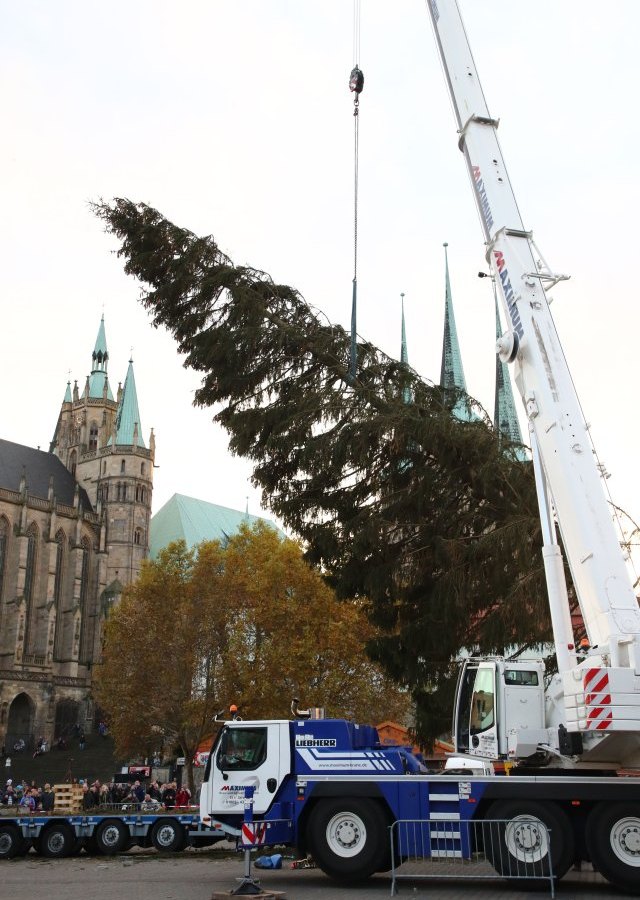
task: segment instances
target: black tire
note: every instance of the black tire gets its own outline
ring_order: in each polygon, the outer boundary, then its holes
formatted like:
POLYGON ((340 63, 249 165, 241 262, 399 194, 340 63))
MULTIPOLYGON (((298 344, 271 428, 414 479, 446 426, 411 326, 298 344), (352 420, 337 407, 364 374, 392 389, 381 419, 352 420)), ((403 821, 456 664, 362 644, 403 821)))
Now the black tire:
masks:
POLYGON ((70 855, 75 842, 75 835, 71 828, 64 822, 54 822, 43 829, 37 840, 37 849, 40 855, 49 858, 61 858, 70 855))
POLYGON ((553 877, 557 881, 563 878, 575 859, 575 845, 573 828, 566 814, 557 806, 530 800, 498 801, 490 806, 486 819, 507 820, 506 824, 498 823, 485 825, 484 842, 486 855, 498 874, 504 877, 515 878, 513 885, 522 890, 548 890, 549 852, 553 877), (542 822, 547 828, 546 832, 536 827, 536 822, 542 822))
POLYGON ((588 852, 595 867, 605 878, 617 887, 637 894, 640 890, 640 808, 637 802, 623 802, 609 803, 604 801, 593 807, 586 824, 586 840, 588 852))
POLYGON ((10 859, 20 854, 24 841, 22 834, 18 827, 12 824, 0 824, 0 859, 10 859))
POLYGON ((186 827, 173 818, 159 818, 152 827, 151 834, 151 842, 156 849, 161 852, 180 852, 185 848, 187 841, 186 827))
POLYGON ((345 884, 361 881, 369 877, 386 863, 388 836, 384 812, 379 804, 367 798, 357 799, 323 799, 312 809, 307 828, 307 844, 310 852, 317 865, 331 878, 345 884))
POLYGON ((98 851, 104 855, 113 855, 123 849, 129 837, 129 832, 127 827, 120 820, 114 819, 106 819, 99 824, 94 833, 98 851))

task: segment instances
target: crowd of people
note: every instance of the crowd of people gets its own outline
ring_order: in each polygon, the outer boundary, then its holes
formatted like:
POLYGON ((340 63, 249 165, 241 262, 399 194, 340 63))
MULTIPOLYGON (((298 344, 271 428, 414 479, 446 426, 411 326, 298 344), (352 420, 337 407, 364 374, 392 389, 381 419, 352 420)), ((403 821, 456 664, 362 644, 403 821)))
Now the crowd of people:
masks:
MULTIPOLYGON (((113 779, 109 782, 102 783, 98 780, 91 782, 87 779, 74 779, 74 783, 78 784, 82 789, 82 811, 112 806, 125 807, 134 807, 143 811, 152 812, 177 808, 187 808, 193 805, 190 791, 184 786, 178 787, 175 781, 162 784, 155 779, 146 784, 137 779, 132 782, 120 782, 113 779)), ((55 793, 50 784, 38 786, 33 782, 29 784, 18 783, 14 785, 12 779, 8 779, 0 797, 0 803, 9 807, 15 806, 18 812, 31 813, 40 812, 46 814, 52 812, 55 806, 55 793)))

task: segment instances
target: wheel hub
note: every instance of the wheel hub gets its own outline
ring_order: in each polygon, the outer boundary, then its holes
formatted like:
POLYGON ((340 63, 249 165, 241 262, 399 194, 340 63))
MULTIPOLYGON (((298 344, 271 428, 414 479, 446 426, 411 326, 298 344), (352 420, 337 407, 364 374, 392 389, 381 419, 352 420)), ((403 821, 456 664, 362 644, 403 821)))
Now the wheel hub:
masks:
POLYGON ((540 822, 530 816, 522 815, 513 818, 505 828, 505 842, 511 855, 520 861, 530 863, 538 862, 545 857, 548 852, 548 836, 545 830, 540 828, 540 822))
POLYGON ((367 843, 367 830, 364 821, 357 815, 346 810, 334 816, 327 824, 326 837, 329 848, 337 855, 343 858, 351 858, 360 854, 367 843))
POLYGON ((7 853, 11 849, 12 845, 12 840, 10 835, 6 833, 2 833, 0 836, 0 853, 7 853))
POLYGON ((337 826, 336 833, 336 839, 341 846, 348 849, 354 846, 359 841, 359 833, 357 827, 353 821, 344 821, 337 826))
POLYGON ((627 817, 617 822, 614 826, 611 833, 611 845, 617 857, 622 861, 629 865, 636 867, 640 867, 640 819, 633 817, 627 817))

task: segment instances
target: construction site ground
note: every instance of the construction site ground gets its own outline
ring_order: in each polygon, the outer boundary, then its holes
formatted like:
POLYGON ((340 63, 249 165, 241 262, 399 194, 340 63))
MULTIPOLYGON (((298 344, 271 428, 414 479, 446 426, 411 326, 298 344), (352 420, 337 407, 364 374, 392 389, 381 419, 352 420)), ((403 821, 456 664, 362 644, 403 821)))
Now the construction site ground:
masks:
MULTIPOLYGON (((180 854, 159 854, 153 850, 136 850, 113 857, 81 856, 53 861, 33 855, 0 863, 3 896, 15 900, 33 900, 34 893, 44 894, 51 900, 152 900, 209 900, 214 892, 226 892, 236 888, 243 871, 242 857, 213 846, 206 850, 188 850, 180 854)), ((281 870, 251 870, 265 891, 285 892, 285 900, 381 900, 390 896, 391 882, 389 875, 379 875, 362 885, 346 888, 338 886, 316 869, 291 869, 289 860, 285 860, 281 870)), ((440 879, 436 881, 402 881, 399 885, 399 898, 443 900, 526 900, 535 896, 550 896, 548 890, 533 894, 519 890, 509 883, 498 880, 465 882, 440 879)), ((626 896, 611 887, 586 864, 582 872, 569 872, 555 893, 559 900, 614 900, 626 896)))

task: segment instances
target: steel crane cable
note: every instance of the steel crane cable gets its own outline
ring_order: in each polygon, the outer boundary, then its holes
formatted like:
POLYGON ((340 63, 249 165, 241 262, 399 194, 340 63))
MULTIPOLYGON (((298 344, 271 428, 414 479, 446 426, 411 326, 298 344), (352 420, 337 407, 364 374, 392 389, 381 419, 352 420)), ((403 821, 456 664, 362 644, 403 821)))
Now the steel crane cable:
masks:
POLYGON ((349 89, 354 95, 354 243, 354 262, 352 288, 350 363, 349 373, 351 381, 355 380, 357 363, 357 269, 358 247, 358 179, 359 157, 359 97, 364 85, 364 76, 362 71, 359 67, 360 45, 360 0, 354 0, 353 9, 353 42, 354 64, 350 74, 349 83, 349 89))

